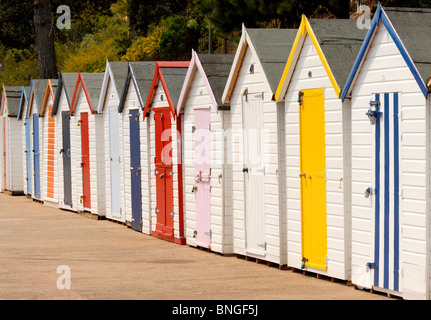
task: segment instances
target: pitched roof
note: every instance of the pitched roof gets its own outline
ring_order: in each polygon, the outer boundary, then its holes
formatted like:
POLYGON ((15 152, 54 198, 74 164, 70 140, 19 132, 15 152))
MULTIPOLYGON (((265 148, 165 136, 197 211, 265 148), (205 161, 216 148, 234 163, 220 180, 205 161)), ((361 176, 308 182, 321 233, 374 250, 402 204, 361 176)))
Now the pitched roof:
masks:
POLYGON ((88 99, 89 105, 92 113, 97 113, 97 110, 96 110, 100 96, 102 83, 103 83, 104 73, 79 73, 77 82, 74 91, 74 93, 71 105, 71 113, 72 115, 75 107, 75 102, 77 90, 80 85, 82 85, 84 93, 88 99))
POLYGON ((243 26, 242 36, 231 69, 222 97, 222 101, 226 103, 230 102, 231 95, 238 77, 239 69, 242 64, 247 47, 251 46, 255 51, 262 66, 266 78, 272 91, 271 100, 276 92, 283 70, 292 47, 297 33, 297 29, 247 29, 243 26))
POLYGON ((122 90, 119 108, 119 112, 122 112, 126 98, 128 87, 133 84, 138 94, 138 100, 140 104, 141 109, 144 109, 145 100, 148 96, 150 90, 154 75, 155 69, 155 61, 140 61, 138 62, 129 62, 126 79, 124 84, 122 90), (133 82, 129 82, 130 79, 133 82))
POLYGON ((357 27, 357 20, 349 19, 310 19, 309 22, 322 50, 334 76, 338 84, 343 87, 346 82, 353 64, 355 60, 368 29, 363 28, 361 29, 357 27))
MULTIPOLYGON (((37 109, 37 113, 40 113, 44 97, 47 84, 48 83, 48 79, 32 79, 32 83, 30 95, 33 94, 33 98, 37 109)), ((31 96, 30 98, 30 103, 31 101, 31 96)))
POLYGON ((3 94, 7 95, 6 96, 7 102, 7 109, 6 111, 9 117, 16 117, 18 114, 18 112, 20 105, 22 91, 22 87, 20 86, 4 86, 4 90, 3 94))
POLYGON ((416 66, 424 82, 428 82, 430 78, 431 68, 431 57, 429 48, 431 47, 431 39, 430 35, 431 31, 431 9, 405 8, 399 8, 385 7, 384 10, 389 18, 397 33, 416 66))
POLYGON ((341 95, 343 101, 349 93, 361 69, 362 63, 379 27, 383 25, 387 30, 416 81, 423 95, 427 97, 429 89, 427 85, 430 78, 431 66, 431 58, 426 50, 431 46, 431 39, 429 36, 431 29, 431 9, 401 8, 383 8, 379 3, 369 29, 366 35, 350 73, 345 86, 341 95))
POLYGON ((225 105, 221 100, 224 88, 225 87, 234 58, 234 55, 230 54, 198 54, 199 60, 204 70, 212 90, 217 103, 220 106, 225 105))
POLYGON ((115 85, 117 91, 117 95, 120 96, 122 92, 123 87, 127 74, 127 72, 128 62, 109 62, 109 65, 114 79, 115 85))
POLYGON ((41 108, 40 114, 43 116, 44 116, 47 109, 47 104, 49 95, 50 95, 51 93, 53 102, 55 101, 55 93, 58 83, 58 79, 49 79, 45 92, 43 102, 41 108))
POLYGON ((100 90, 101 90, 100 97, 104 97, 103 99, 99 99, 98 103, 97 108, 98 113, 102 113, 104 109, 106 100, 105 98, 107 93, 108 86, 112 84, 115 89, 116 96, 120 101, 125 81, 128 74, 128 62, 110 62, 107 60, 103 81, 100 90))
POLYGON ((272 93, 275 93, 278 85, 286 62, 294 42, 297 33, 297 29, 247 29, 249 35, 259 58, 272 91, 272 93))
POLYGON ((64 87, 64 90, 68 105, 70 107, 72 97, 77 80, 78 76, 78 73, 62 73, 60 70, 59 81, 58 79, 58 84, 55 91, 55 98, 53 107, 52 111, 52 115, 56 115, 57 113, 58 107, 59 105, 61 92, 64 87))

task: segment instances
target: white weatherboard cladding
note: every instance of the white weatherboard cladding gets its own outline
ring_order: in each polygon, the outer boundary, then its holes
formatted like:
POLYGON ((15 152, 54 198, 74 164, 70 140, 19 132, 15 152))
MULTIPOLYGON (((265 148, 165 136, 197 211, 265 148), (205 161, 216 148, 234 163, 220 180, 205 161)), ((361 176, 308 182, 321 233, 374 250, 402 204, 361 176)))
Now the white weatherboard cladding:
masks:
POLYGON ((429 237, 428 233, 429 195, 429 150, 428 146, 429 140, 429 106, 402 56, 382 23, 377 31, 352 92, 352 257, 352 282, 369 288, 373 281, 369 278, 370 272, 365 273, 366 263, 374 261, 374 207, 372 203, 373 197, 366 199, 364 193, 366 188, 374 185, 374 170, 373 129, 364 113, 369 109, 369 103, 375 93, 386 93, 399 92, 400 128, 400 231, 399 274, 402 296, 407 299, 429 298, 429 237))
MULTIPOLYGON (((117 126, 120 132, 123 132, 123 125, 118 116, 118 123, 110 123, 110 109, 114 108, 118 111, 119 100, 113 84, 113 80, 111 79, 108 84, 105 99, 103 111, 103 125, 104 147, 104 152, 100 154, 103 158, 99 157, 98 160, 104 162, 104 168, 105 168, 103 176, 105 180, 106 218, 125 222, 126 220, 124 205, 122 199, 124 199, 124 177, 120 173, 121 207, 121 213, 119 217, 112 214, 111 209, 111 164, 110 157, 111 153, 110 146, 110 125, 117 126)), ((124 134, 120 134, 119 138, 120 168, 120 172, 124 172, 123 149, 123 144, 124 134)))
POLYGON ((7 150, 7 160, 8 177, 7 181, 8 185, 8 189, 12 191, 23 191, 23 181, 22 160, 21 153, 24 149, 22 148, 21 129, 21 123, 17 121, 17 119, 13 117, 7 117, 6 120, 7 142, 6 140, 7 150))
POLYGON ((350 223, 350 211, 344 197, 349 188, 348 151, 344 157, 343 144, 348 145, 349 135, 343 135, 343 131, 348 132, 349 111, 344 108, 333 87, 313 44, 311 38, 307 35, 298 59, 292 78, 285 96, 286 146, 286 174, 287 222, 287 239, 288 265, 297 268, 301 268, 302 251, 301 238, 301 207, 300 160, 299 114, 298 95, 300 90, 320 88, 324 88, 326 173, 327 249, 327 271, 309 268, 314 272, 341 279, 350 279, 350 244, 348 236, 350 223), (308 77, 311 70, 312 77, 308 77))
MULTIPOLYGON (((54 145, 54 193, 52 198, 47 196, 48 174, 48 124, 51 118, 49 110, 49 106, 54 104, 51 94, 49 94, 46 105, 45 113, 41 120, 43 123, 43 138, 42 136, 43 144, 43 149, 47 151, 42 154, 41 160, 41 172, 44 172, 41 176, 41 181, 44 187, 42 194, 42 200, 44 200, 44 203, 47 204, 51 203, 56 204, 58 203, 58 173, 57 175, 58 167, 58 141, 55 136, 54 145)), ((57 119, 54 120, 57 121, 57 119)))
POLYGON ((98 160, 104 147, 103 136, 100 132, 102 116, 92 114, 82 87, 77 94, 77 100, 75 106, 74 114, 71 118, 70 128, 71 136, 71 165, 72 187, 72 210, 85 211, 81 199, 83 192, 83 186, 81 162, 82 147, 81 146, 81 128, 78 124, 81 112, 88 112, 89 141, 90 161, 90 179, 91 213, 103 216, 105 215, 104 196, 104 189, 99 187, 103 184, 102 174, 103 170, 103 162, 98 160))
MULTIPOLYGON (((157 204, 156 192, 155 165, 154 161, 155 155, 155 136, 154 113, 154 109, 162 107, 168 107, 168 103, 166 97, 163 87, 159 81, 157 88, 154 93, 150 115, 144 120, 150 122, 150 129, 149 127, 150 135, 150 183, 151 187, 150 191, 151 197, 150 203, 151 223, 152 232, 155 231, 157 221, 157 217, 155 211, 157 204), (163 101, 161 98, 163 95, 163 101)), ((182 139, 177 132, 176 123, 171 113, 172 150, 173 186, 173 198, 174 218, 174 238, 178 239, 180 238, 179 229, 179 201, 178 178, 178 146, 177 141, 182 139)), ((142 212, 145 212, 144 207, 142 212)))
MULTIPOLYGON (((58 107, 57 112, 55 116, 55 133, 56 147, 55 151, 56 163, 56 178, 58 182, 57 186, 57 194, 59 207, 66 209, 71 209, 69 205, 64 205, 64 180, 63 157, 61 153, 60 155, 60 151, 63 147, 63 141, 62 118, 62 111, 70 111, 69 103, 68 103, 64 87, 62 87, 58 103, 58 107)), ((72 180, 72 185, 73 183, 73 177, 72 180)))
POLYGON ((279 142, 277 121, 278 109, 277 103, 271 100, 272 94, 261 65, 254 51, 248 47, 246 51, 232 95, 231 100, 232 148, 232 186, 233 190, 232 199, 234 246, 234 252, 238 254, 252 256, 283 265, 287 263, 286 252, 282 250, 283 246, 282 242, 285 237, 285 213, 280 206, 279 191, 279 183, 283 178, 278 175, 279 163, 279 142), (244 177, 242 160, 243 156, 242 139, 242 104, 243 92, 247 89, 250 96, 263 94, 263 101, 262 114, 264 130, 267 137, 267 161, 265 165, 264 188, 264 193, 266 252, 265 256, 257 255, 247 252, 245 241, 244 177), (249 70, 252 63, 254 67, 254 73, 250 74, 249 70))
POLYGON ((184 112, 183 119, 184 123, 183 138, 183 164, 184 176, 183 180, 184 190, 184 209, 185 233, 188 245, 196 246, 194 232, 196 229, 196 195, 190 191, 195 185, 194 174, 195 176, 195 154, 192 128, 194 125, 194 107, 210 106, 211 154, 210 206, 211 210, 211 250, 217 252, 228 254, 233 252, 232 216, 231 199, 232 190, 231 183, 231 165, 227 163, 226 159, 227 155, 226 145, 221 139, 228 131, 230 126, 229 121, 229 111, 217 111, 214 107, 205 83, 200 72, 196 71, 183 107, 184 112))
POLYGON ((148 162, 149 158, 148 153, 147 130, 148 122, 143 120, 137 93, 134 85, 132 81, 130 81, 126 98, 121 116, 122 117, 123 133, 123 166, 124 170, 122 171, 124 184, 124 206, 126 221, 132 221, 132 203, 130 165, 131 158, 130 131, 130 119, 129 114, 130 110, 136 109, 140 109, 139 119, 140 132, 141 168, 141 185, 142 197, 141 201, 142 205, 142 233, 151 234, 149 202, 150 197, 149 188, 149 175, 150 175, 148 162))

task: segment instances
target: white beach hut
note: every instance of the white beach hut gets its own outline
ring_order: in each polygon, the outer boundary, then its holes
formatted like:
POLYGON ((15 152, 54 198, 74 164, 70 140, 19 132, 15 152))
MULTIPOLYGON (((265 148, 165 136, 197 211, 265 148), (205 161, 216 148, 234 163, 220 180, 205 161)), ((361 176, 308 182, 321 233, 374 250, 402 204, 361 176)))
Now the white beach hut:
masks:
POLYGON ((350 280, 351 260, 351 216, 350 117, 349 101, 341 102, 341 88, 345 83, 358 53, 366 33, 366 29, 359 29, 354 19, 308 19, 303 15, 293 47, 286 64, 276 95, 276 100, 285 103, 285 114, 286 146, 285 153, 286 173, 287 229, 287 256, 288 266, 343 280, 350 280))
POLYGON ((274 95, 296 35, 297 31, 292 29, 247 29, 243 27, 241 38, 222 98, 222 103, 230 103, 231 110, 232 148, 232 193, 233 229, 233 249, 235 254, 258 259, 277 264, 282 268, 286 263, 286 224, 285 199, 282 195, 284 188, 284 104, 275 102, 274 95))
POLYGON ((184 199, 184 210, 185 232, 188 245, 206 248, 225 254, 233 254, 232 179, 232 166, 228 161, 227 143, 224 137, 230 133, 230 106, 222 103, 221 98, 235 55, 207 54, 201 56, 192 50, 192 57, 186 78, 183 85, 177 108, 177 115, 182 115, 184 128, 182 137, 183 141, 184 199))
POLYGON ((142 111, 149 93, 153 79, 155 70, 155 62, 130 62, 128 65, 126 79, 123 87, 118 110, 123 129, 121 137, 122 141, 123 162, 122 179, 123 183, 122 188, 124 196, 122 200, 126 222, 131 225, 132 230, 140 231, 147 234, 151 234, 150 182, 150 148, 149 121, 143 122, 142 111))
POLYGON ((430 123, 429 78, 431 71, 431 57, 427 49, 431 46, 431 9, 383 8, 379 5, 341 96, 344 101, 351 100, 352 131, 352 282, 358 286, 399 296, 408 299, 430 299, 430 294, 430 123))

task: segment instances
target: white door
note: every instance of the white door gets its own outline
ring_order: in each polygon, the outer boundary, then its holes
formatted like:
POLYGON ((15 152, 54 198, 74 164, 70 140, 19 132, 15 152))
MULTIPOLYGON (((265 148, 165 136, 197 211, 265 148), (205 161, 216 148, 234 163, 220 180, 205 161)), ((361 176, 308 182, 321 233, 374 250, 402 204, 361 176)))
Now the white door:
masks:
POLYGON ((111 197, 111 213, 113 217, 121 218, 121 203, 120 170, 120 160, 119 131, 119 116, 117 107, 109 107, 109 126, 110 148, 110 175, 111 197))
POLYGON ((265 174, 264 157, 265 153, 264 144, 263 117, 263 104, 262 94, 242 96, 243 129, 243 141, 244 167, 243 167, 244 181, 245 228, 246 246, 246 251, 254 254, 265 255, 266 249, 265 224, 265 209, 264 182, 265 174))

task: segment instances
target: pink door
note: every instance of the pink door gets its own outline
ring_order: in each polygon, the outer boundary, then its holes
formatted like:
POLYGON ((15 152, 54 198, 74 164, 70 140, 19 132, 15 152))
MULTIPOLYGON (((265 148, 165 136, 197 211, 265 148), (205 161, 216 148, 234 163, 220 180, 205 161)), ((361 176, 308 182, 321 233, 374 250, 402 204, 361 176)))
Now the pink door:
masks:
POLYGON ((210 162, 211 158, 210 147, 211 143, 210 136, 210 111, 209 107, 200 107, 198 108, 194 108, 194 126, 193 131, 195 154, 195 173, 194 177, 195 181, 196 211, 196 245, 203 247, 209 248, 211 241, 210 201, 210 162))

